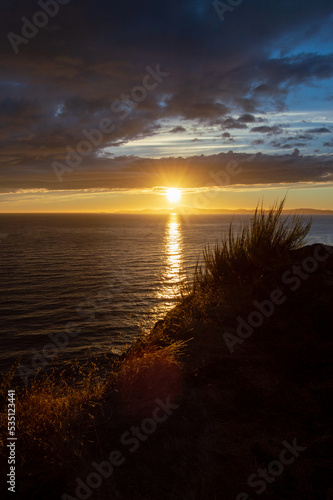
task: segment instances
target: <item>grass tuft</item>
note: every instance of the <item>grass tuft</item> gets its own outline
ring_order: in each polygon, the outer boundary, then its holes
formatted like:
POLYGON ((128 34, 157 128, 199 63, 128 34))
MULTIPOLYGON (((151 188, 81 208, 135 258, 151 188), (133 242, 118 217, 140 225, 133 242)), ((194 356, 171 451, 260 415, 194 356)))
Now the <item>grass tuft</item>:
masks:
POLYGON ((280 203, 276 202, 268 212, 265 211, 262 204, 257 206, 253 217, 248 224, 243 226, 239 232, 235 233, 231 222, 228 235, 213 247, 207 246, 204 250, 203 255, 204 263, 196 268, 192 290, 197 291, 198 289, 217 288, 228 290, 243 283, 248 283, 261 277, 265 272, 274 270, 278 266, 286 259, 291 251, 301 247, 305 244, 305 239, 311 227, 311 220, 304 219, 304 217, 297 215, 290 216, 282 213, 285 202, 285 197, 280 203))

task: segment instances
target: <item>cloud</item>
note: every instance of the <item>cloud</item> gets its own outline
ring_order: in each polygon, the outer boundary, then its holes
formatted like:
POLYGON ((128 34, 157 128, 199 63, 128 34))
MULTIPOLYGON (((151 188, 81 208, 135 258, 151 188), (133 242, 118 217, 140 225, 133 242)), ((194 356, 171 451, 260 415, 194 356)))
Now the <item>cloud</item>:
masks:
POLYGON ((316 134, 327 133, 331 133, 331 132, 328 128, 324 127, 320 127, 322 128, 317 128, 311 129, 310 128, 309 133, 316 134))
MULTIPOLYGON (((317 50, 297 51, 295 46, 309 42, 309 36, 320 36, 324 25, 328 27, 333 5, 326 0, 318 0, 314 5, 313 0, 268 2, 261 0, 243 1, 222 25, 210 2, 183 0, 133 2, 78 2, 74 0, 60 7, 57 17, 46 28, 40 29, 35 37, 19 47, 19 54, 15 55, 7 37, 7 32, 22 33, 22 16, 32 19, 37 3, 12 0, 2 0, 0 8, 0 29, 5 34, 0 41, 2 72, 0 83, 0 114, 3 124, 0 128, 0 143, 3 161, 0 166, 0 175, 5 189, 15 188, 21 184, 27 188, 43 185, 58 189, 51 167, 52 161, 65 159, 67 146, 74 148, 85 138, 83 131, 97 130, 101 119, 111 119, 115 127, 113 134, 104 134, 101 143, 85 161, 81 171, 68 176, 72 185, 100 185, 104 179, 108 186, 126 183, 129 172, 123 172, 124 160, 99 158, 107 146, 121 147, 135 140, 156 135, 162 128, 171 134, 182 133, 181 127, 170 129, 175 120, 192 120, 199 128, 214 125, 224 130, 247 130, 249 124, 259 123, 273 112, 287 109, 288 98, 300 89, 327 84, 333 75, 333 54, 317 50), (147 64, 170 74, 139 102, 133 103, 132 93, 141 86, 147 72, 147 64), (123 101, 116 113, 110 109, 115 100, 123 101), (117 164, 120 170, 117 175, 112 171, 117 164), (120 118, 126 112, 126 119, 120 118)), ((254 133, 281 134, 283 126, 269 123, 250 129, 254 133)), ((311 140, 300 136, 287 141, 294 147, 294 141, 311 140)), ((308 134, 319 135, 318 128, 308 134)))
POLYGON ((229 132, 224 132, 221 137, 223 138, 221 139, 224 139, 223 143, 230 143, 228 144, 235 143, 235 139, 233 138, 229 132))
POLYGON ((150 189, 156 186, 162 186, 171 181, 177 185, 189 188, 200 188, 218 184, 218 179, 224 179, 228 164, 232 161, 241 167, 238 174, 230 178, 230 186, 237 185, 249 186, 254 185, 277 185, 306 182, 332 182, 333 168, 333 159, 331 155, 325 156, 301 156, 295 149, 291 154, 269 155, 259 153, 253 158, 251 154, 230 152, 207 156, 203 155, 194 156, 187 158, 163 158, 159 159, 143 158, 132 156, 121 156, 110 158, 96 158, 63 175, 63 182, 59 182, 51 168, 44 168, 40 160, 36 160, 33 164, 33 168, 25 169, 19 164, 1 171, 1 180, 2 192, 13 192, 23 190, 40 189, 66 191, 74 190, 93 189, 111 190, 116 189, 150 189), (328 172, 331 176, 325 177, 328 172))
POLYGON ((221 125, 222 129, 244 129, 248 128, 246 124, 242 123, 231 116, 229 116, 227 117, 221 121, 221 125))
POLYGON ((236 120, 242 123, 253 123, 257 121, 254 115, 253 115, 249 113, 246 113, 242 115, 236 120))
POLYGON ((179 133, 186 132, 186 129, 184 127, 180 126, 177 126, 175 127, 168 132, 171 133, 179 133))
POLYGON ((295 139, 300 140, 305 140, 309 141, 313 140, 313 136, 311 134, 307 133, 305 134, 301 134, 296 136, 295 139))
POLYGON ((279 134, 283 132, 283 129, 277 126, 259 126, 251 129, 251 132, 262 133, 266 133, 276 135, 274 134, 279 134))
POLYGON ((292 145, 290 141, 290 138, 286 137, 281 137, 279 141, 275 140, 271 141, 270 144, 272 146, 275 148, 288 149, 292 148, 292 145))
POLYGON ((254 140, 251 142, 252 143, 250 144, 255 146, 264 144, 265 141, 261 139, 257 139, 259 140, 254 140))

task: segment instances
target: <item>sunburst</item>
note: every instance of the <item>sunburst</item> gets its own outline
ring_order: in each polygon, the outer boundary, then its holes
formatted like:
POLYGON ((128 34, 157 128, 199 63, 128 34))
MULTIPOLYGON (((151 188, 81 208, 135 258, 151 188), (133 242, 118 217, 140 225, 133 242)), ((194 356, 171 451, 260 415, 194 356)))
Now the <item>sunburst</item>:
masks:
POLYGON ((177 188, 167 188, 166 193, 167 198, 170 203, 177 203, 180 201, 181 197, 181 190, 177 188))

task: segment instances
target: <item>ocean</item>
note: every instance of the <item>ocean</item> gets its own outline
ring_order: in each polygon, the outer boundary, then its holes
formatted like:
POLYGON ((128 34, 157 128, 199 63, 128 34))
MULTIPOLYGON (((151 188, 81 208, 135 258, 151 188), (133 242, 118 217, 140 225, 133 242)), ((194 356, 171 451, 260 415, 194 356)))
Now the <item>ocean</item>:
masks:
MULTIPOLYGON (((182 284, 193 275, 195 265, 205 245, 216 243, 227 230, 232 219, 236 228, 249 219, 248 215, 194 215, 68 214, 0 214, 0 306, 1 330, 0 371, 5 371, 17 357, 22 356, 21 364, 31 367, 32 360, 48 363, 56 357, 61 361, 77 358, 82 361, 93 355, 99 356, 106 352, 120 353, 143 333, 147 331, 174 306, 179 297, 182 284)), ((315 215, 308 241, 333 244, 333 216, 315 215)))

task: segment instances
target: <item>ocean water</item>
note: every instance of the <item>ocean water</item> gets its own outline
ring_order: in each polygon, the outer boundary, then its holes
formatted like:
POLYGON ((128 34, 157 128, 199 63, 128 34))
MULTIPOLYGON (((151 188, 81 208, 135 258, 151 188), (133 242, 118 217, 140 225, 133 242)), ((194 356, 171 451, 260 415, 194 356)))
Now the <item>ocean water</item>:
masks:
MULTIPOLYGON (((232 218, 236 229, 250 216, 208 215, 181 216, 177 215, 65 214, 0 214, 0 308, 1 328, 0 371, 5 370, 16 357, 22 356, 22 363, 30 367, 31 360, 41 356, 49 361, 57 355, 60 360, 83 359, 93 354, 98 355, 111 351, 120 353, 143 332, 147 331, 173 307, 180 293, 181 283, 193 275, 194 268, 205 244, 213 244, 227 231, 232 218)), ((308 239, 309 243, 320 242, 333 245, 333 216, 313 216, 312 228, 308 239)))

